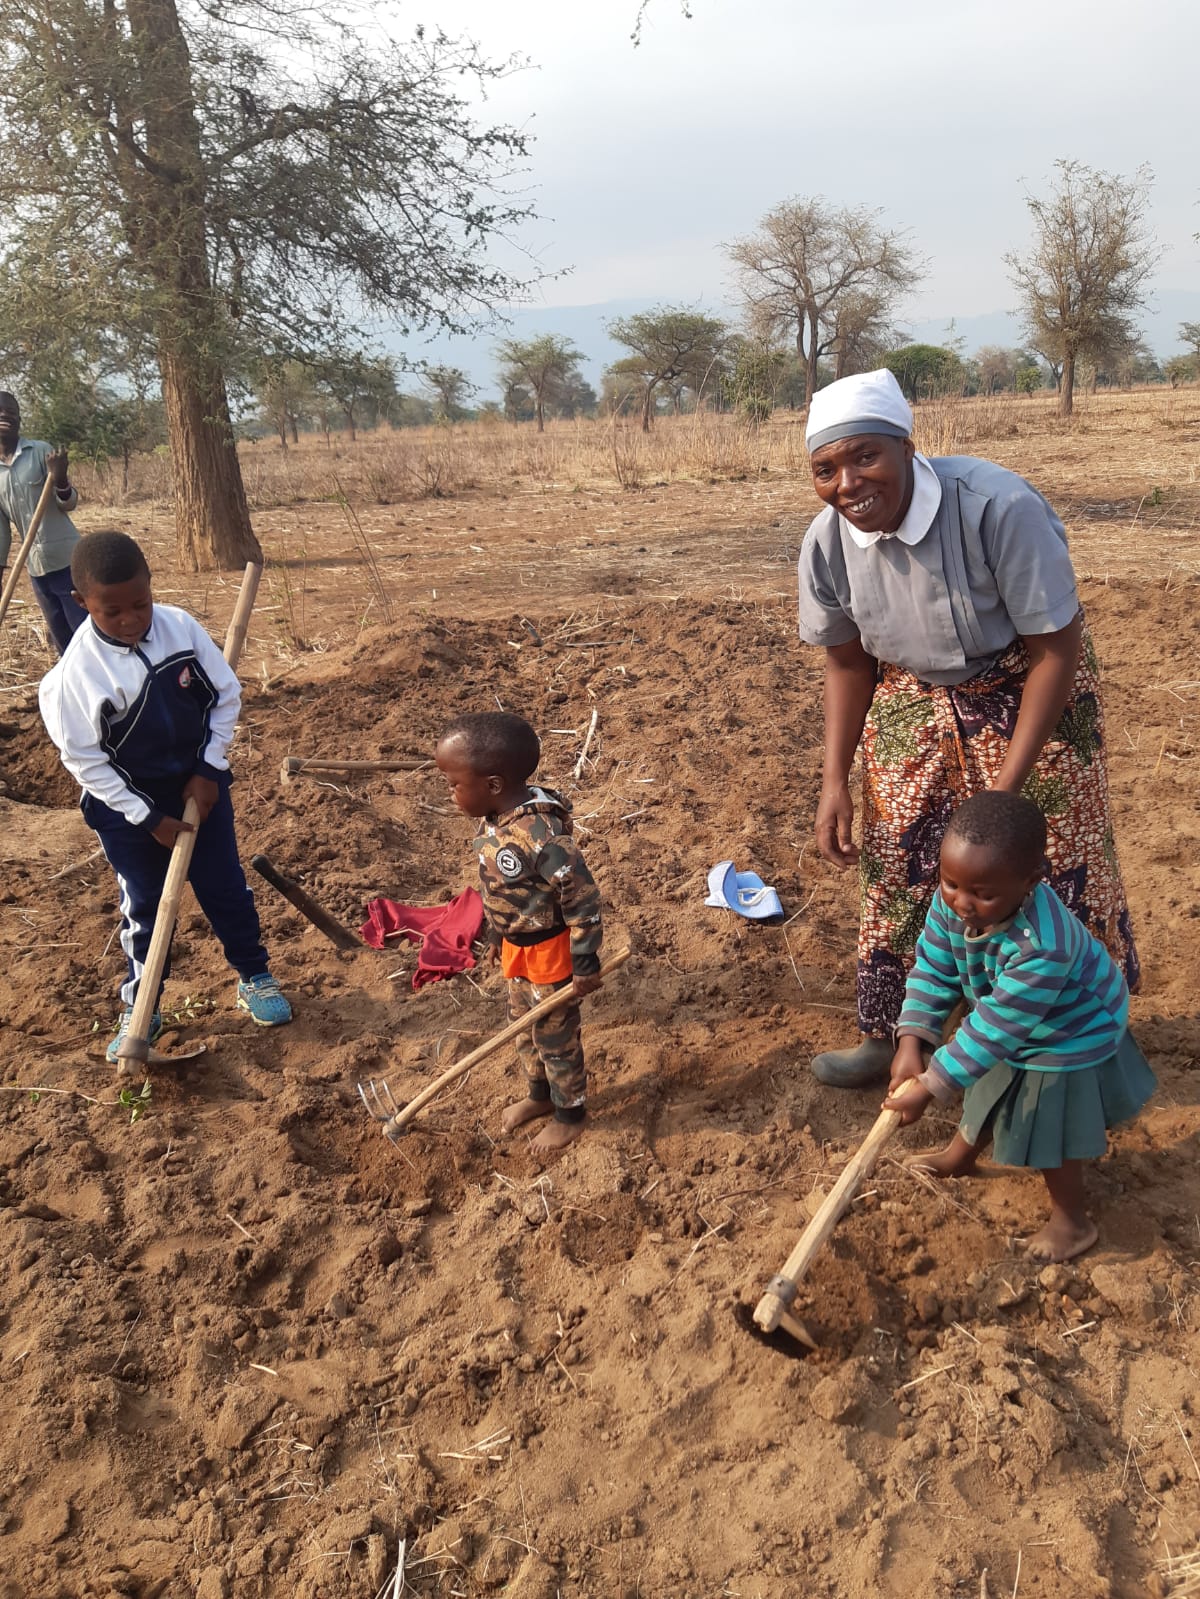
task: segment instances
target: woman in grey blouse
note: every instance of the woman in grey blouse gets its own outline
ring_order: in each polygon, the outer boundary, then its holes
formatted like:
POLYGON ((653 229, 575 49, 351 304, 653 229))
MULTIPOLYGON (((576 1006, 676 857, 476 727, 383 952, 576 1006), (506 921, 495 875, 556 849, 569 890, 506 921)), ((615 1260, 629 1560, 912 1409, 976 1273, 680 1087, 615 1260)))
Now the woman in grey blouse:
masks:
POLYGON ((825 746, 815 837, 820 854, 840 868, 859 867, 862 895, 857 974, 859 1045, 817 1056, 812 1069, 820 1080, 840 1086, 860 1086, 887 1076, 908 967, 934 891, 942 833, 956 804, 983 788, 1025 792, 1046 812, 1051 887, 1108 947, 1134 988, 1139 967, 1112 836, 1103 723, 1095 657, 1085 628, 1063 526, 1043 497, 1013 472, 972 457, 924 458, 911 443, 912 414, 891 372, 881 371, 840 380, 815 394, 806 433, 815 490, 826 505, 806 534, 799 563, 800 637, 825 649, 825 746), (861 848, 853 843, 849 772, 861 743, 863 776, 861 848))

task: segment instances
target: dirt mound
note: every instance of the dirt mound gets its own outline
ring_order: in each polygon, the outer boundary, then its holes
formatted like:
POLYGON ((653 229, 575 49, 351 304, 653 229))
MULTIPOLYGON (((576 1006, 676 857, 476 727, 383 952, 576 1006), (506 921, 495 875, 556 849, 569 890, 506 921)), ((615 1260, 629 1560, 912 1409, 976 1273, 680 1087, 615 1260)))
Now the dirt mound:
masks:
MULTIPOLYGON (((738 1318, 786 1256, 812 1202, 875 1117, 875 1097, 824 1090, 805 1071, 808 1056, 852 1033, 853 887, 816 862, 808 842, 820 768, 819 662, 796 642, 791 604, 673 601, 495 620, 418 619, 297 667, 273 690, 248 689, 235 769, 243 856, 263 851, 352 927, 373 894, 432 904, 456 892, 471 870, 468 830, 434 769, 348 782, 278 780, 284 755, 426 756, 449 716, 499 703, 528 715, 544 735, 543 777, 566 788, 607 903, 609 941, 628 934, 637 957, 587 1008, 594 1126, 552 1167, 496 1132, 512 1063, 491 1062, 447 1094, 395 1148, 361 1112, 355 1081, 387 1075, 403 1098, 502 1023, 500 982, 484 970, 413 993, 411 951, 341 955, 265 885, 256 886, 276 969, 298 1004, 294 1026, 261 1033, 231 1009, 232 978, 193 904, 179 922, 166 1045, 203 1040, 206 1057, 154 1076, 149 1109, 133 1127, 99 1055, 116 1007, 115 886, 58 778, 31 704, 6 712, 0 936, 9 971, 2 1008, 0 1135, 0 1226, 9 1276, 0 1331, 0 1403, 10 1451, 2 1508, 10 1553, 0 1595, 349 1599, 382 1590, 403 1540, 410 1592, 554 1599, 558 1595, 977 1595, 988 1567, 991 1592, 1048 1596, 1145 1595, 1157 1560, 1200 1539, 1196 1181, 1195 861, 1194 590, 1094 584, 1087 598, 1105 662, 1117 821, 1148 978, 1134 1015, 1162 1091, 1091 1179, 1102 1247, 1074 1267, 1040 1270, 1009 1246, 1039 1222, 1044 1194, 1034 1177, 993 1170, 980 1181, 934 1189, 887 1158, 815 1269, 800 1311, 822 1344, 815 1357, 758 1342, 738 1318), (758 927, 703 906, 707 867, 729 856, 777 885, 790 921, 758 927), (570 777, 593 707, 599 723, 583 778, 570 777)), ((931 1117, 910 1141, 932 1143, 947 1131, 931 1117)))

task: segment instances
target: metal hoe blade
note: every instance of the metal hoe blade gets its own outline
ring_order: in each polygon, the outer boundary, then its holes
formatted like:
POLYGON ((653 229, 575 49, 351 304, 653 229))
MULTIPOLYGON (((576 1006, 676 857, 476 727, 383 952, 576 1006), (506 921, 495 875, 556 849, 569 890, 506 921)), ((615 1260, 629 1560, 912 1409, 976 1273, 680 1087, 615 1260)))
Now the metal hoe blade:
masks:
POLYGON ((394 1119, 399 1115, 403 1107, 397 1104, 386 1080, 381 1080, 378 1085, 372 1078, 365 1084, 361 1081, 356 1084, 357 1091, 364 1106, 370 1116, 381 1123, 384 1134, 394 1145, 399 1143, 403 1131, 392 1126, 394 1119))

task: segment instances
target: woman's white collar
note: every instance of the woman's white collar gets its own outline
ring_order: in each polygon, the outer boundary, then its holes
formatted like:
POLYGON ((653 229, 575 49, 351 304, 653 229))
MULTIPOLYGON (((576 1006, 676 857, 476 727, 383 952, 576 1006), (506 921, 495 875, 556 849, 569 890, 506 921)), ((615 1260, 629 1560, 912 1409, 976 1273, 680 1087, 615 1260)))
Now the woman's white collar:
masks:
POLYGON ((893 533, 869 533, 860 531, 844 518, 840 516, 841 525, 859 548, 866 549, 880 541, 893 538, 906 545, 914 545, 924 538, 935 518, 942 499, 942 484, 928 459, 919 453, 913 457, 914 473, 913 492, 908 511, 899 528, 893 533))

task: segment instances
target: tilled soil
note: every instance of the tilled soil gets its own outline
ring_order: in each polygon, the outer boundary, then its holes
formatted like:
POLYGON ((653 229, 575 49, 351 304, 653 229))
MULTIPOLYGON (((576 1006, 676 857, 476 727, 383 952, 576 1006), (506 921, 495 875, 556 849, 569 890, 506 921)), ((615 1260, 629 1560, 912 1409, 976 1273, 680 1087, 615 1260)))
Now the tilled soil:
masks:
POLYGON ((1195 582, 1123 578, 1083 586, 1104 666, 1117 830, 1146 973, 1133 1018, 1161 1090, 1089 1177, 1101 1244, 1069 1267, 1038 1268, 1013 1243, 1040 1223, 1045 1193, 1034 1174, 999 1170, 938 1188, 901 1168, 902 1149, 945 1140, 950 1121, 932 1116, 896 1142, 813 1271, 797 1310, 821 1343, 817 1355, 752 1336, 745 1315, 877 1111, 879 1095, 822 1089, 806 1072, 810 1055, 853 1034, 854 885, 817 861, 808 842, 820 768, 819 660, 796 642, 791 602, 772 594, 593 595, 585 612, 521 599, 513 615, 411 616, 248 687, 235 765, 242 855, 263 851, 352 927, 373 895, 436 904, 471 879, 470 831, 433 768, 369 780, 280 782, 284 755, 426 756, 450 715, 499 703, 528 715, 544 736, 543 777, 566 788, 606 902, 608 944, 628 936, 636 955, 586 1008, 593 1116, 585 1138, 545 1167, 497 1125, 514 1083, 512 1058, 496 1057, 435 1103, 395 1148, 363 1112, 355 1083, 385 1076, 403 1099, 504 1022, 500 978, 485 968, 413 992, 411 950, 342 954, 255 878, 274 966, 297 1005, 293 1027, 260 1032, 232 1008, 233 977, 190 899, 176 937, 165 1049, 203 1041, 203 1058, 153 1073, 149 1106, 134 1125, 102 1056, 121 969, 114 887, 27 695, 2 702, 0 940, 9 973, 1 1009, 0 1220, 8 1280, 0 1321, 4 1595, 342 1599, 390 1592, 401 1549, 408 1593, 615 1596, 1139 1596, 1158 1591, 1160 1561, 1200 1543, 1200 1226, 1197 1222, 1197 883, 1195 582), (789 922, 757 927, 703 905, 707 867, 729 856, 779 888, 789 922), (593 707, 599 724, 582 778, 570 777, 593 707))

